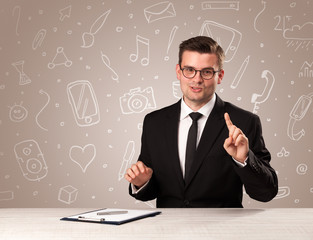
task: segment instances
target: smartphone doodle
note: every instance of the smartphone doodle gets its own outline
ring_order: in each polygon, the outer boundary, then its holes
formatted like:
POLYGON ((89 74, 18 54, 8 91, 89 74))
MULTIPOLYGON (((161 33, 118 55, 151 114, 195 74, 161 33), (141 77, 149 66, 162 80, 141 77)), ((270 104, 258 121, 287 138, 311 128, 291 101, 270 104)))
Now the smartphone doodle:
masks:
POLYGON ((44 159, 43 155, 37 142, 33 140, 25 140, 15 145, 14 150, 16 157, 24 177, 30 181, 38 181, 46 176, 48 172, 48 168, 44 159))
POLYGON ((290 139, 297 141, 305 135, 305 130, 303 129, 299 131, 296 134, 294 131, 294 126, 296 122, 302 120, 303 118, 306 114, 312 102, 313 92, 311 94, 305 95, 300 96, 300 97, 289 114, 290 118, 288 123, 287 134, 288 135, 290 139))
POLYGON ((77 125, 81 127, 90 126, 99 123, 100 119, 99 109, 97 100, 92 86, 90 82, 86 80, 78 80, 67 85, 67 90, 69 101, 72 107, 73 112, 77 125))
POLYGON ((266 80, 266 83, 262 93, 260 94, 254 93, 252 94, 251 103, 254 103, 254 106, 253 113, 257 113, 257 111, 259 108, 259 104, 264 103, 268 98, 274 85, 275 81, 274 75, 268 70, 264 70, 262 73, 261 77, 266 80))
POLYGON ((205 21, 202 25, 200 32, 200 36, 206 35, 214 39, 218 44, 222 46, 225 51, 226 58, 224 62, 228 62, 232 60, 238 49, 240 42, 241 42, 242 34, 238 31, 230 27, 211 21, 205 21))

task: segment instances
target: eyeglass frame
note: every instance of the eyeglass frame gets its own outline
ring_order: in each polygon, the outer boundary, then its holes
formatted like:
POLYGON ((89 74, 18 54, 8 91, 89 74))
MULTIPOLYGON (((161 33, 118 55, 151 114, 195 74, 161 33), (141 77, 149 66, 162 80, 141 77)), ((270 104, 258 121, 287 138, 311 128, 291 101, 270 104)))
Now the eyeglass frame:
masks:
POLYGON ((182 72, 183 76, 189 79, 190 79, 194 78, 197 74, 197 72, 200 72, 200 75, 202 79, 207 80, 211 80, 214 76, 216 73, 221 71, 221 69, 217 71, 215 71, 213 67, 204 68, 200 70, 198 70, 192 67, 187 67, 181 68, 181 67, 180 65, 180 69, 182 72), (206 69, 208 69, 213 70, 213 74, 211 78, 208 79, 203 77, 202 75, 202 71, 206 69), (186 68, 192 68, 195 72, 194 76, 192 77, 186 77, 184 73, 184 69, 188 69, 186 68))

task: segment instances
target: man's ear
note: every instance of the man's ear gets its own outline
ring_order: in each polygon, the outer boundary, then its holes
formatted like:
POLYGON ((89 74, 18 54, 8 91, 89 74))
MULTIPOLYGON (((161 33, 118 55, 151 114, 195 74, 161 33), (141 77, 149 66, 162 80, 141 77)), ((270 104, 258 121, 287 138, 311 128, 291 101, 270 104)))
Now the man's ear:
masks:
POLYGON ((219 73, 218 71, 218 79, 217 83, 220 84, 221 83, 224 76, 224 71, 222 68, 219 73))
POLYGON ((176 71, 177 79, 180 80, 181 78, 181 74, 182 74, 180 69, 180 65, 178 63, 176 66, 176 71))

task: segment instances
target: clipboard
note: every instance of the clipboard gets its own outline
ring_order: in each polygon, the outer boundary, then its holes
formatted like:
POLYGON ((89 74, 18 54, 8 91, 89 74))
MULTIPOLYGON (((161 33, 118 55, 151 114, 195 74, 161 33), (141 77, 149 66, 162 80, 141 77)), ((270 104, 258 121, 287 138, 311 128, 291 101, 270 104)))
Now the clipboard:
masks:
POLYGON ((157 215, 161 213, 161 211, 143 210, 116 209, 114 208, 102 208, 104 209, 100 209, 92 211, 81 213, 74 215, 62 218, 60 220, 70 221, 87 222, 104 224, 108 224, 119 225, 144 218, 148 217, 152 217, 157 215))

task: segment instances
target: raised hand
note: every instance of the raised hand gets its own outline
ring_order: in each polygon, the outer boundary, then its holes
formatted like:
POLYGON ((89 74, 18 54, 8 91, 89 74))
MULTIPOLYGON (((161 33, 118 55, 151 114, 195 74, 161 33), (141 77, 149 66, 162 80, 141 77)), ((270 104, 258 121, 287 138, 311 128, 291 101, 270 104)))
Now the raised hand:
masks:
POLYGON ((229 131, 229 136, 226 140, 225 138, 224 147, 225 149, 229 155, 230 155, 236 160, 243 163, 247 157, 249 149, 249 143, 248 139, 245 135, 240 128, 238 128, 234 125, 233 124, 228 113, 224 114, 225 121, 229 131))
POLYGON ((137 163, 132 165, 126 172, 125 177, 126 180, 131 183, 138 188, 142 187, 145 183, 149 181, 152 176, 153 170, 145 165, 143 162, 139 161, 137 163))

